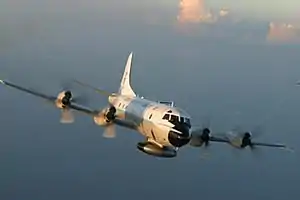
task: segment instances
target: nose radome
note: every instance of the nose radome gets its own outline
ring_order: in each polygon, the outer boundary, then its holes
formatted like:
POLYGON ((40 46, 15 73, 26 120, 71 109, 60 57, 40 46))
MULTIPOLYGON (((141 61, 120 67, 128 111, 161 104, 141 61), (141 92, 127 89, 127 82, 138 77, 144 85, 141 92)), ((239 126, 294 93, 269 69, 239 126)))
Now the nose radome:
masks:
POLYGON ((179 133, 171 130, 168 135, 168 139, 170 143, 171 144, 175 147, 181 147, 189 143, 191 138, 191 135, 189 130, 186 131, 188 132, 185 132, 179 133))

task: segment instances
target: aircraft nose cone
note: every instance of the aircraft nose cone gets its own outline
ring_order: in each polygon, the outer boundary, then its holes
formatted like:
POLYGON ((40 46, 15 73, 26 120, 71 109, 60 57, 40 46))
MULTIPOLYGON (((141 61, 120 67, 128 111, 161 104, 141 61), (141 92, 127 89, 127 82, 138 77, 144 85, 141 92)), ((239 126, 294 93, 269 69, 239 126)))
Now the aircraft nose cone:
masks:
POLYGON ((171 130, 168 135, 168 139, 170 143, 171 144, 175 147, 181 147, 189 143, 191 138, 191 135, 189 129, 186 129, 186 130, 180 133, 176 132, 171 130))

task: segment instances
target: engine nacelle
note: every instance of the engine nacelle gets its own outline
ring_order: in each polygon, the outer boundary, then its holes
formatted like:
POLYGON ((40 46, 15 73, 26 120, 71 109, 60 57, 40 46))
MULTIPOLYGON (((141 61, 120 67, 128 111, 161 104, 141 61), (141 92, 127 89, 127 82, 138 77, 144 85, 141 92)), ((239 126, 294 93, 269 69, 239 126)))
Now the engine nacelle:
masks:
POLYGON ((100 112, 97 116, 94 116, 94 121, 97 125, 102 126, 107 126, 105 125, 109 124, 109 122, 107 122, 107 120, 105 116, 106 112, 106 109, 104 109, 104 110, 100 112))
POLYGON ((175 157, 177 155, 177 151, 174 149, 169 147, 165 147, 161 148, 156 145, 149 142, 141 142, 137 144, 137 148, 141 151, 147 154, 158 157, 164 157, 168 158, 175 157))
POLYGON ((193 134, 192 135, 190 143, 190 145, 196 147, 200 147, 204 144, 208 145, 209 142, 211 137, 210 133, 211 131, 209 130, 211 129, 205 128, 203 129, 199 132, 197 131, 193 134))
POLYGON ((66 106, 70 105, 72 99, 72 95, 71 91, 63 91, 59 93, 56 100, 56 106, 61 109, 65 108, 66 106))
POLYGON ((117 110, 113 107, 109 107, 104 109, 96 116, 94 116, 94 121, 97 125, 101 126, 105 126, 111 123, 112 123, 116 116, 115 117, 116 111, 117 110))

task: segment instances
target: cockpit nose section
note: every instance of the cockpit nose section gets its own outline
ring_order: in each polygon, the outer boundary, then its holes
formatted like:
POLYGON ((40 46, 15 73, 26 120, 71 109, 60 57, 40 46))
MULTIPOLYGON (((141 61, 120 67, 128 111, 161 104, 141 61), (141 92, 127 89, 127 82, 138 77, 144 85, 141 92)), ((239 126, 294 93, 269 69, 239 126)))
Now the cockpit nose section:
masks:
POLYGON ((171 144, 175 147, 181 147, 189 143, 191 138, 191 134, 190 129, 187 125, 184 125, 180 126, 176 126, 173 128, 177 131, 170 130, 168 135, 168 139, 170 143, 171 144), (180 132, 175 132, 178 131, 180 132))
POLYGON ((165 120, 174 125, 170 131, 168 135, 168 139, 170 143, 171 144, 176 147, 181 147, 189 143, 189 142, 191 138, 191 130, 190 132, 191 127, 190 118, 180 114, 181 113, 172 112, 172 110, 168 110, 163 116, 162 119, 165 120))

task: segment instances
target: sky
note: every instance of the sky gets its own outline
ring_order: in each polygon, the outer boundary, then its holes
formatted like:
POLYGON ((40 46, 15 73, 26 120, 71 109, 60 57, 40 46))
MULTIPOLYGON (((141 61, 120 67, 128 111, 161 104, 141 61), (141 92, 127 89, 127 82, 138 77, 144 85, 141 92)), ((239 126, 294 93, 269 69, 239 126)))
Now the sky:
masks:
MULTIPOLYGON (((215 199, 241 197, 245 200, 282 199, 288 196, 292 199, 298 199, 300 177, 299 172, 300 162, 297 148, 300 141, 299 110, 300 88, 295 87, 295 83, 300 77, 300 48, 297 43, 275 44, 266 42, 268 20, 248 18, 245 13, 242 21, 235 23, 226 20, 215 24, 193 24, 181 27, 176 24, 177 2, 164 3, 156 1, 135 4, 128 0, 119 5, 111 6, 117 1, 77 1, 73 4, 69 1, 54 1, 32 1, 1 1, 0 10, 0 60, 1 78, 53 95, 58 94, 62 88, 62 82, 75 78, 114 93, 118 88, 127 57, 133 50, 132 86, 136 93, 152 100, 172 100, 178 106, 186 110, 192 117, 192 124, 199 127, 210 115, 213 132, 226 131, 237 125, 251 129, 262 122, 267 131, 255 141, 280 142, 285 143, 294 148, 295 153, 274 149, 263 148, 256 152, 236 150, 224 144, 213 144, 206 150, 202 148, 183 147, 175 159, 162 159, 149 156, 137 150, 136 144, 145 138, 133 131, 122 128, 117 129, 117 138, 109 140, 102 137, 103 129, 95 125, 90 117, 76 112, 76 123, 69 125, 59 124, 60 111, 47 104, 43 100, 0 86, 1 131, 0 136, 0 200, 34 199, 141 199, 167 198, 171 199, 196 198, 215 199)), ((100 109, 107 105, 106 98, 74 86, 74 92, 83 93, 88 96, 87 106, 100 109)), ((268 10, 275 13, 275 3, 271 3, 274 8, 268 10)))
POLYGON ((254 0, 237 1, 231 0, 207 0, 206 2, 213 6, 218 6, 223 4, 224 6, 229 7, 235 10, 239 10, 239 12, 244 12, 248 15, 256 15, 258 14, 259 16, 267 18, 272 17, 282 17, 284 18, 288 16, 300 18, 300 2, 296 0, 279 1, 265 0, 264 1, 254 0))
MULTIPOLYGON (((1 3, 1 10, 4 11, 9 12, 12 10, 24 10, 36 11, 39 9, 43 10, 47 10, 51 9, 55 6, 55 10, 64 9, 64 10, 79 9, 92 9, 101 10, 101 8, 110 7, 119 8, 117 7, 122 7, 126 9, 126 7, 161 7, 170 8, 174 7, 178 4, 178 0, 143 0, 145 1, 129 0, 123 1, 121 2, 116 0, 106 1, 102 1, 90 0, 84 1, 76 0, 72 1, 68 0, 61 1, 55 0, 51 1, 43 0, 40 1, 36 0, 27 0, 23 1, 19 0, 10 1, 6 0, 2 0, 1 3)), ((299 17, 300 3, 296 0, 277 1, 267 0, 262 1, 256 0, 234 1, 236 0, 206 0, 204 4, 219 8, 225 6, 246 14, 252 13, 261 15, 265 17, 272 16, 282 16, 293 15, 299 17)))

